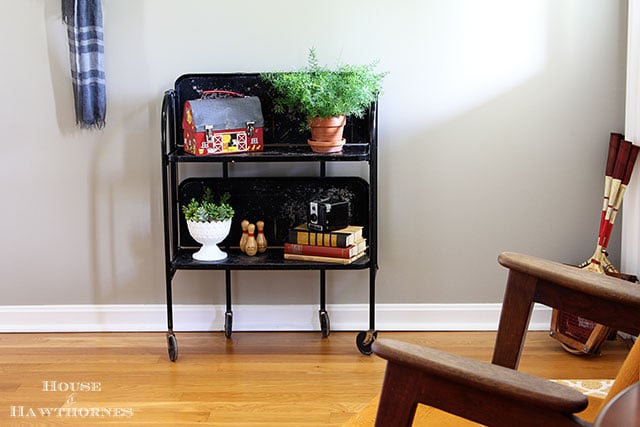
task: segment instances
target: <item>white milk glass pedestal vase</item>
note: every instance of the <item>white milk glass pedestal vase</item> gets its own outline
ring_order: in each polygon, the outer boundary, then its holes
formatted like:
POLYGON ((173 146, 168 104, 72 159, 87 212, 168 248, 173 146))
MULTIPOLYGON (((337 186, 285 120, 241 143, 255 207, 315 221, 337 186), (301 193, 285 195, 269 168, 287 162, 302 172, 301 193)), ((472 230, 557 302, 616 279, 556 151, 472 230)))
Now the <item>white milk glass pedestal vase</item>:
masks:
POLYGON ((193 259, 201 261, 216 261, 225 259, 228 255, 219 249, 217 244, 223 241, 230 232, 231 222, 234 214, 234 210, 228 202, 231 196, 228 192, 224 193, 216 204, 212 188, 206 188, 203 195, 198 199, 194 198, 187 204, 182 206, 182 208, 189 232, 193 239, 203 245, 199 250, 193 254, 193 259))
POLYGON ((203 245, 198 251, 193 254, 193 259, 201 261, 218 261, 227 258, 227 253, 219 249, 217 245, 225 239, 229 233, 231 225, 231 219, 221 221, 199 222, 187 220, 188 229, 194 240, 203 245))

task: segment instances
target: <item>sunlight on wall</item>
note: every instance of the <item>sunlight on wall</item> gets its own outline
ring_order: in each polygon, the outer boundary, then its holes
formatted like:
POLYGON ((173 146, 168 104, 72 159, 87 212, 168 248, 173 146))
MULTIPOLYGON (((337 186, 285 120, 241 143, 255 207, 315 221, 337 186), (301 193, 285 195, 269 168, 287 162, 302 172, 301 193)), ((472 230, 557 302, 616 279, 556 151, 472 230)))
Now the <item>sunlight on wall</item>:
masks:
POLYGON ((477 106, 496 97, 530 78, 544 67, 547 40, 546 11, 545 3, 535 0, 514 2, 507 0, 494 0, 480 2, 468 1, 465 8, 451 7, 452 14, 443 16, 446 20, 459 20, 459 24, 452 26, 450 22, 443 25, 457 30, 459 34, 447 34, 448 43, 440 46, 438 60, 443 62, 437 67, 438 74, 432 77, 442 84, 437 88, 439 105, 432 112, 431 119, 440 122, 477 106))
MULTIPOLYGON (((401 0, 325 0, 326 9, 297 0, 215 2, 208 0, 103 1, 109 124, 100 132, 80 131, 75 127, 66 30, 61 22, 59 1, 13 1, 11 14, 0 15, 3 28, 21 43, 0 43, 2 58, 20 58, 2 71, 5 83, 0 89, 5 101, 0 117, 5 135, 2 196, 8 206, 0 216, 0 231, 10 246, 3 251, 4 283, 13 285, 3 304, 163 304, 165 300, 160 142, 160 108, 163 94, 181 74, 195 72, 247 72, 294 69, 305 64, 307 48, 315 46, 323 63, 379 61, 379 70, 388 71, 379 111, 379 194, 380 268, 376 293, 378 303, 493 303, 502 300, 503 272, 494 261, 500 250, 517 250, 569 262, 581 261, 593 247, 594 208, 602 201, 590 188, 601 188, 603 152, 610 131, 623 128, 626 0, 401 0), (34 265, 32 236, 37 236, 43 254, 34 265), (407 250, 407 242, 420 242, 419 250, 407 250), (45 210, 32 208, 34 197, 45 210)), ((317 288, 299 284, 318 280, 308 272, 285 274, 273 272, 277 287, 265 288, 261 275, 238 271, 243 281, 232 293, 237 304, 316 304, 317 288)), ((180 275, 175 302, 225 301, 221 276, 192 272, 180 275)), ((366 303, 366 271, 340 272, 329 276, 328 303, 366 303)), ((335 162, 327 170, 348 176, 368 174, 367 162, 335 162)), ((305 174, 306 164, 295 170, 284 163, 269 167, 268 174, 305 174)), ((255 176, 263 170, 247 162, 238 173, 255 176)), ((211 170, 203 164, 198 173, 209 175, 211 170)))

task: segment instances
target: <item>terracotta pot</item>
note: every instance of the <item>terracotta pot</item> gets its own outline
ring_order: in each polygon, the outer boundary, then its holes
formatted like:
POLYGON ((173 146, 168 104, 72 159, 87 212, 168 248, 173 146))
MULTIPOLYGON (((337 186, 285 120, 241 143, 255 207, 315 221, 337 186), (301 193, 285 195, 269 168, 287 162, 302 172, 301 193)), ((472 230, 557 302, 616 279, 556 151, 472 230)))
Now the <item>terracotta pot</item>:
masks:
POLYGON ((340 152, 342 149, 342 147, 345 143, 345 138, 340 139, 342 140, 336 141, 316 141, 309 139, 308 143, 312 150, 317 153, 327 153, 340 152))
POLYGON ((342 134, 346 121, 346 116, 337 116, 331 117, 324 118, 316 117, 310 120, 309 124, 311 129, 311 139, 315 141, 339 141, 343 138, 342 134))
POLYGON ((346 139, 343 138, 343 131, 346 121, 346 116, 337 116, 324 118, 316 117, 309 120, 309 125, 311 129, 311 138, 308 142, 314 152, 325 153, 341 151, 346 139))

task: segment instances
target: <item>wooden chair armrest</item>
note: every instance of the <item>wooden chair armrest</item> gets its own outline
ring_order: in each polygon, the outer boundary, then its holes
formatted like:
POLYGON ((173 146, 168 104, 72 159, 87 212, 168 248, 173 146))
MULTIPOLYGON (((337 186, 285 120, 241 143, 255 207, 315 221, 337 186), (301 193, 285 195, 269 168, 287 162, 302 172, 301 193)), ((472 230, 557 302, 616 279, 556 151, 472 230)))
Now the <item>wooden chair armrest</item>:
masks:
POLYGON ((506 268, 553 283, 562 287, 597 297, 634 306, 640 309, 640 285, 614 277, 596 273, 588 270, 524 254, 505 252, 498 256, 498 262, 506 268))
POLYGON ((566 313, 573 314, 614 329, 636 335, 640 334, 640 286, 631 282, 533 256, 515 253, 506 252, 499 255, 498 262, 509 269, 492 363, 513 369, 517 368, 534 304, 539 303, 566 313))
MULTIPOLYGON (((577 391, 566 386, 510 369, 413 344, 389 339, 378 339, 373 344, 373 352, 393 364, 405 366, 415 371, 455 384, 463 385, 469 394, 491 395, 513 401, 521 402, 525 405, 533 406, 564 414, 572 414, 584 410, 587 406, 587 398, 577 391)), ((431 390, 431 394, 439 394, 439 390, 431 390)))

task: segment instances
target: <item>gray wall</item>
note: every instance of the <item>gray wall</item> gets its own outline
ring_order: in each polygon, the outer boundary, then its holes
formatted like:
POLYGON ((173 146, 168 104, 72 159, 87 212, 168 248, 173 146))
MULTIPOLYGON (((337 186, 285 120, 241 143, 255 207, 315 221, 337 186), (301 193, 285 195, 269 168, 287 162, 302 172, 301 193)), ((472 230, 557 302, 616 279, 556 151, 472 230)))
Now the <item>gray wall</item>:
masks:
MULTIPOLYGON (((57 1, 16 1, 0 18, 2 71, 0 118, 3 131, 0 222, 3 305, 164 303, 159 127, 161 95, 182 73, 279 70, 304 65, 308 48, 315 45, 321 61, 364 63, 379 59, 379 68, 389 72, 380 106, 380 263, 378 301, 386 303, 480 303, 501 301, 505 272, 494 262, 500 250, 522 251, 575 264, 590 256, 595 246, 603 184, 603 172, 609 131, 623 131, 624 110, 626 2, 591 0, 479 1, 470 0, 438 1, 327 0, 325 10, 296 0, 219 2, 199 0, 104 1, 106 68, 108 83, 108 126, 101 132, 80 131, 74 125, 66 36, 57 1)), ((317 301, 316 273, 235 272, 235 301, 242 304, 311 303, 317 301)), ((180 271, 176 278, 176 303, 223 303, 223 274, 180 271)), ((329 273, 329 303, 367 301, 367 272, 329 273)), ((349 164, 332 167, 337 174, 363 174, 362 165, 349 164)), ((269 173, 296 174, 303 167, 274 165, 269 173)), ((619 236, 611 244, 612 259, 619 260, 619 236)), ((254 166, 233 173, 255 174, 254 166)))

